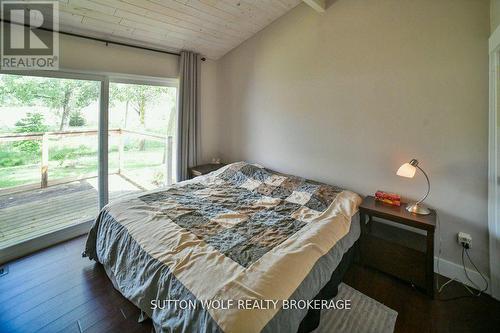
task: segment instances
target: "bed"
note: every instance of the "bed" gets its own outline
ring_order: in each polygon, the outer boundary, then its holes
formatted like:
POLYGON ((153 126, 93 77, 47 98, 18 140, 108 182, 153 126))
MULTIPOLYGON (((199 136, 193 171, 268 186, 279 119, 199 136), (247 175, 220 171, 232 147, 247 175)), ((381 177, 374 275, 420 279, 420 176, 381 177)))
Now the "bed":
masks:
POLYGON ((140 194, 136 197, 116 201, 103 208, 91 229, 86 244, 85 255, 103 265, 115 288, 151 318, 157 332, 287 332, 310 331, 319 317, 319 311, 303 306, 291 307, 291 300, 327 299, 335 296, 337 287, 352 258, 353 247, 359 237, 360 231, 357 210, 362 199, 356 194, 338 187, 279 173, 254 164, 238 162, 226 166, 212 173, 162 189, 140 194))

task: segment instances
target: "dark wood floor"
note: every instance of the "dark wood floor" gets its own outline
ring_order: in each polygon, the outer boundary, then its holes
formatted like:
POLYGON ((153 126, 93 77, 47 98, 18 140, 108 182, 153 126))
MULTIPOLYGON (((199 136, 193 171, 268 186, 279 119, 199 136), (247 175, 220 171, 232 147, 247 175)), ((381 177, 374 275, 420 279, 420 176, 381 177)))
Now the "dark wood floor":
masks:
MULTIPOLYGON (((80 237, 7 264, 9 273, 0 277, 0 332, 128 332, 151 332, 152 325, 149 320, 141 324, 136 322, 140 312, 115 290, 101 266, 80 256, 85 238, 80 237)), ((347 274, 345 282, 365 294, 385 304, 398 312, 395 332, 500 332, 500 303, 487 296, 445 302, 437 300, 433 301, 404 283, 376 271, 358 266, 353 266, 347 274)), ((466 294, 466 290, 455 282, 438 297, 445 298, 466 294)))
MULTIPOLYGON (((485 294, 478 297, 468 297, 455 300, 449 299, 469 295, 468 291, 459 283, 453 282, 446 286, 442 293, 436 295, 436 300, 430 300, 427 296, 403 282, 375 270, 354 265, 347 273, 344 281, 355 289, 397 311, 398 315, 396 323, 395 332, 481 332, 500 332, 500 302, 485 294)), ((440 285, 449 279, 440 276, 440 285)))

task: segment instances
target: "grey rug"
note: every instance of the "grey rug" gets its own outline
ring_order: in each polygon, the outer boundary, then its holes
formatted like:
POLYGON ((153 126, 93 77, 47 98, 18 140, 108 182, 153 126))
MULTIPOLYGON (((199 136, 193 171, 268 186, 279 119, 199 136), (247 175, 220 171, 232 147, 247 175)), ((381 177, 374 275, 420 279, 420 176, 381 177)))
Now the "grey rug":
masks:
POLYGON ((341 282, 339 288, 339 292, 335 300, 351 300, 351 310, 323 310, 321 313, 321 319, 319 327, 313 332, 318 333, 341 333, 345 332, 374 333, 393 333, 397 316, 397 312, 341 282))

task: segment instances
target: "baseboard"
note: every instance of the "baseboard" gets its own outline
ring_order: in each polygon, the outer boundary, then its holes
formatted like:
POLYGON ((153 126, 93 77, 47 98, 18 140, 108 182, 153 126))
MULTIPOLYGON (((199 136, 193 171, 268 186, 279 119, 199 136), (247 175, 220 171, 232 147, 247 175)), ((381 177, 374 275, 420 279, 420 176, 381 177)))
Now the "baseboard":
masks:
MULTIPOLYGON (((473 288, 476 288, 467 278, 464 271, 463 266, 441 258, 439 268, 439 274, 451 279, 454 278, 459 281, 473 288)), ((474 270, 467 268, 467 273, 471 280, 478 286, 484 288, 485 284, 484 280, 479 273, 474 270)), ((484 292, 491 295, 491 291, 489 278, 483 272, 483 276, 484 276, 488 282, 488 289, 484 292)), ((437 265, 438 259, 436 256, 434 259, 434 271, 438 274, 437 265)), ((447 281, 440 281, 440 286, 447 281)))

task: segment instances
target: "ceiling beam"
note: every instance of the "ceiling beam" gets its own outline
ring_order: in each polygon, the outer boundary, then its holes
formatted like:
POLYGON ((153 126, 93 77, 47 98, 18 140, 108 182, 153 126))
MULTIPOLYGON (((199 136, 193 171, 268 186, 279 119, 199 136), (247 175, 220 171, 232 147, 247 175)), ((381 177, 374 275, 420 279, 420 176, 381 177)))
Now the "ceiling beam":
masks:
POLYGON ((302 0, 311 7, 318 12, 322 13, 325 12, 326 8, 325 0, 302 0))

